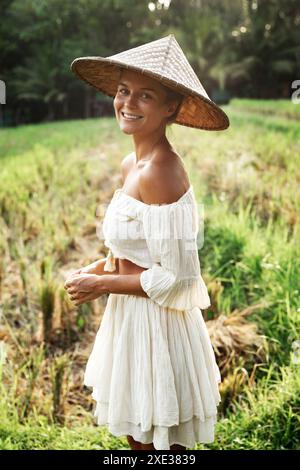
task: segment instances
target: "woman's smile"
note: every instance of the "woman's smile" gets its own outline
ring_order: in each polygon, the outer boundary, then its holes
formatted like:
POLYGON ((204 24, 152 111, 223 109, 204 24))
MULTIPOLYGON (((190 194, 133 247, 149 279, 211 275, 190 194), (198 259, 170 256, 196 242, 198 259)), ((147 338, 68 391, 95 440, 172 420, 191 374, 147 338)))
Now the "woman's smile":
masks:
POLYGON ((143 116, 138 115, 131 113, 127 113, 122 111, 121 114, 123 119, 127 121, 134 121, 139 120, 143 118, 143 116))

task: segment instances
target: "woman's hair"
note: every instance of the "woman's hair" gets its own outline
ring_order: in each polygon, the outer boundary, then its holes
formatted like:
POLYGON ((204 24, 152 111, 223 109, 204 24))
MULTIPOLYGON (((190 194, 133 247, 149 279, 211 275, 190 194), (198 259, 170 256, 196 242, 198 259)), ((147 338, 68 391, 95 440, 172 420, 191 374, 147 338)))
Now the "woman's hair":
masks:
POLYGON ((174 113, 167 119, 167 123, 166 125, 168 126, 175 122, 176 118, 178 114, 182 103, 185 97, 185 96, 168 87, 163 85, 164 88, 166 93, 166 100, 165 100, 167 103, 173 101, 179 102, 178 103, 177 107, 174 113))

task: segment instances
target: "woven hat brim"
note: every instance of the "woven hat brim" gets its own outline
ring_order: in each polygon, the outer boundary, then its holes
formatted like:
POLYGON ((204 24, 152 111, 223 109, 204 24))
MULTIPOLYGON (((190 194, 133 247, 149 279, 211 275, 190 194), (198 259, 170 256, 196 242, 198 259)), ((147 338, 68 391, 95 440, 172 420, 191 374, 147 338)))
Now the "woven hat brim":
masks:
POLYGON ((226 114, 218 105, 208 98, 173 80, 165 77, 157 73, 118 61, 113 59, 101 57, 78 57, 71 64, 71 69, 79 78, 103 93, 111 97, 115 97, 117 91, 120 73, 121 69, 134 71, 158 80, 159 82, 185 96, 174 123, 185 126, 199 129, 210 130, 223 130, 229 127, 229 120, 226 114))

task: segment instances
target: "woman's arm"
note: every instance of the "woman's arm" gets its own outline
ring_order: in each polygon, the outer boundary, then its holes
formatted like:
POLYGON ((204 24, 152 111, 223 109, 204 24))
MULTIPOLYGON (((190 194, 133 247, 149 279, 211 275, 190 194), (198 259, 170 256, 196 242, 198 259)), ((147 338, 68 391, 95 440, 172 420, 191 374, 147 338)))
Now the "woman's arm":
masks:
POLYGON ((120 259, 116 258, 115 259, 116 270, 112 272, 108 271, 104 271, 104 266, 107 260, 107 256, 106 258, 101 259, 94 262, 82 268, 80 268, 75 271, 71 273, 70 277, 75 276, 82 273, 99 275, 100 276, 108 274, 108 275, 113 274, 118 274, 119 272, 119 260, 120 259))
POLYGON ((100 276, 105 275, 118 274, 119 272, 119 260, 120 259, 116 258, 115 259, 116 270, 112 272, 108 271, 104 271, 104 266, 107 260, 107 256, 106 258, 99 260, 98 260, 83 268, 83 272, 87 272, 91 274, 95 274, 100 276))
POLYGON ((125 275, 111 274, 98 275, 92 274, 82 273, 78 275, 67 279, 64 286, 68 292, 72 301, 77 306, 98 298, 102 295, 111 293, 133 295, 145 297, 148 297, 147 293, 143 291, 140 282, 140 277, 141 273, 125 275))
POLYGON ((140 281, 140 277, 141 273, 134 274, 130 274, 122 275, 113 273, 113 275, 106 276, 106 275, 99 277, 99 283, 101 283, 103 290, 108 293, 123 294, 140 296, 145 297, 149 297, 146 292, 142 289, 140 281))

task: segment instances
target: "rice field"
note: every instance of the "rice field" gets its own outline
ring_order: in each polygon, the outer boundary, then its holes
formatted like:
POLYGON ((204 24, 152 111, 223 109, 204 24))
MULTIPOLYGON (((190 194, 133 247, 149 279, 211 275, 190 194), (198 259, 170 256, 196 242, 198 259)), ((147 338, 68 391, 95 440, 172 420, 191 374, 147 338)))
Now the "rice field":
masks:
MULTIPOLYGON (((107 255, 103 242, 96 234, 97 224, 115 189, 121 185, 120 160, 134 148, 131 139, 121 133, 114 117, 23 126, 0 130, 0 449, 129 449, 126 438, 115 438, 104 428, 96 427, 92 414, 94 403, 89 389, 83 386, 83 372, 106 302, 106 296, 77 308, 71 303, 63 287, 66 273, 107 255)), ((203 274, 213 304, 203 312, 212 341, 222 376, 220 391, 222 397, 214 444, 197 444, 196 449, 277 449, 300 449, 300 302, 299 298, 300 204, 300 106, 287 101, 234 100, 225 108, 232 125, 226 132, 206 132, 175 125, 166 133, 184 161, 199 204, 203 210, 203 245, 198 249, 203 274)))

